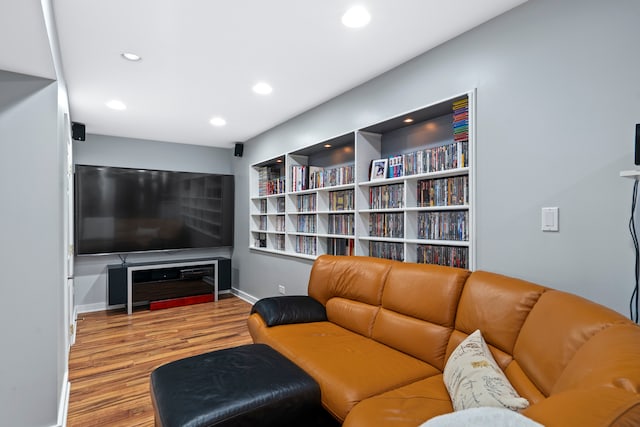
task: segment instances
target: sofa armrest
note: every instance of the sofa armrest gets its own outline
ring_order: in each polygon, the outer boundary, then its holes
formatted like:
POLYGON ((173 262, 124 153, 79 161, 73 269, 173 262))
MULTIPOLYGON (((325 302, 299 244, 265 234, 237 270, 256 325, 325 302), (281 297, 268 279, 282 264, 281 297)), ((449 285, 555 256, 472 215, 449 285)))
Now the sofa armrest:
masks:
POLYGON ((589 427, 632 426, 640 425, 640 398, 638 394, 618 388, 604 386, 584 389, 573 389, 553 395, 542 401, 522 411, 522 414, 548 427, 573 426, 589 427))
POLYGON ((258 313, 269 327, 278 325, 300 323, 318 322, 327 320, 325 307, 318 301, 308 296, 282 296, 266 298, 260 300, 254 304, 251 313, 258 313))

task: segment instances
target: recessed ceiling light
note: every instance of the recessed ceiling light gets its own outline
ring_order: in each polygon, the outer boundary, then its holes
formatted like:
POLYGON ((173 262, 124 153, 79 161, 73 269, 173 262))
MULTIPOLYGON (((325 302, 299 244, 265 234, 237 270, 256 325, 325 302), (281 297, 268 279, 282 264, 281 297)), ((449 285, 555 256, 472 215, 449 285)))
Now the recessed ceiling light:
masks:
POLYGON ((111 100, 107 102, 106 101, 106 106, 114 110, 124 110, 127 108, 125 104, 121 101, 117 100, 111 100))
POLYGON ((265 95, 270 94, 273 90, 273 89, 268 83, 264 82, 257 82, 252 88, 252 90, 256 93, 261 95, 265 95))
POLYGON ((346 26, 350 28, 360 28, 366 26, 370 21, 371 17, 368 11, 362 6, 357 5, 350 8, 342 17, 342 23, 346 26))
POLYGON ((284 161, 281 159, 277 159, 276 161, 277 163, 281 163, 284 161))
POLYGON ((405 124, 406 123, 411 123, 415 120, 411 118, 407 118, 403 120, 405 124))
POLYGON ((324 144, 324 147, 327 148, 329 148, 333 145, 326 143, 328 144, 324 144))
POLYGON ((129 61, 136 62, 141 60, 142 58, 138 55, 134 53, 129 52, 125 52, 120 55, 123 57, 123 58, 129 61))
POLYGON ((215 117, 210 120, 211 125, 219 127, 226 125, 226 120, 220 117, 215 117))

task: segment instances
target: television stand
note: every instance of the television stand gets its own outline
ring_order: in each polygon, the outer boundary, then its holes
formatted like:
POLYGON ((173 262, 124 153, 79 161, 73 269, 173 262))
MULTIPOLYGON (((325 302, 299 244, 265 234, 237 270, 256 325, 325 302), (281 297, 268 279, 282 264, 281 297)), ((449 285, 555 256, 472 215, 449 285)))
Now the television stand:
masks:
POLYGON ((217 257, 215 258, 148 262, 108 265, 108 281, 109 305, 125 304, 128 315, 132 314, 134 304, 142 302, 150 303, 156 301, 207 294, 213 294, 213 299, 217 302, 220 289, 230 289, 230 259, 217 257))

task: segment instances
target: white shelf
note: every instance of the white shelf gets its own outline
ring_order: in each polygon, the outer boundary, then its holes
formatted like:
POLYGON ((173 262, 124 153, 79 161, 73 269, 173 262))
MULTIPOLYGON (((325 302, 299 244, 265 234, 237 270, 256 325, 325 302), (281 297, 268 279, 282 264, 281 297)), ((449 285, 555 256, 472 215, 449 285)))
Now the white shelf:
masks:
POLYGON ((315 213, 320 214, 354 214, 357 212, 354 210, 339 210, 335 211, 327 210, 321 210, 323 211, 318 211, 315 213))
POLYGON ((630 170, 626 171, 621 171, 620 174, 621 177, 624 177, 636 179, 640 179, 640 170, 630 170))
POLYGON ((323 238, 330 238, 345 239, 354 240, 356 236, 352 235, 332 234, 317 234, 318 237, 323 238))
POLYGON ((301 232, 294 231, 290 232, 285 233, 292 236, 305 236, 314 237, 318 235, 318 233, 312 232, 301 232))
POLYGON ((409 175, 405 175, 401 177, 387 178, 378 180, 368 181, 358 183, 358 186, 363 187, 368 187, 386 185, 401 183, 409 181, 415 181, 427 179, 433 179, 464 175, 468 175, 471 168, 467 167, 457 168, 440 171, 417 174, 409 175))
POLYGON ((413 207, 408 207, 404 209, 409 212, 430 211, 448 211, 467 210, 470 208, 469 205, 448 205, 446 206, 435 206, 413 207))
POLYGON ((352 189, 355 187, 355 184, 345 184, 341 185, 327 187, 323 187, 319 188, 311 191, 325 192, 329 192, 345 190, 352 189))
POLYGON ((402 183, 405 181, 406 177, 402 176, 404 177, 399 177, 380 179, 379 180, 367 181, 359 183, 358 186, 363 187, 379 186, 393 184, 402 183))
POLYGON ((280 235, 284 235, 287 233, 283 231, 267 230, 261 230, 255 229, 250 231, 253 233, 265 234, 280 235))
POLYGON ((415 239, 407 239, 406 242, 412 244, 429 245, 446 246, 450 246, 469 247, 469 241, 465 241, 443 240, 437 240, 415 239))
POLYGON ((365 236, 359 236, 358 239, 364 241, 377 241, 381 242, 398 243, 402 243, 406 242, 406 239, 402 238, 387 237, 365 236))
POLYGON ((407 208, 377 208, 373 209, 363 209, 359 210, 359 212, 364 213, 401 213, 407 210, 407 208))

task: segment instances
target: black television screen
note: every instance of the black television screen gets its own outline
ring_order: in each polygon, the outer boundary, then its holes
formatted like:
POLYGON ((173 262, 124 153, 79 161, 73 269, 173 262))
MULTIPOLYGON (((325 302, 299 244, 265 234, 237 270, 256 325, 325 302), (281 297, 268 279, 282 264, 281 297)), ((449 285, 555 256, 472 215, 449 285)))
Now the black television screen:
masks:
POLYGON ((233 246, 234 185, 234 175, 211 174, 83 165, 75 165, 75 249, 77 255, 87 255, 233 246))

